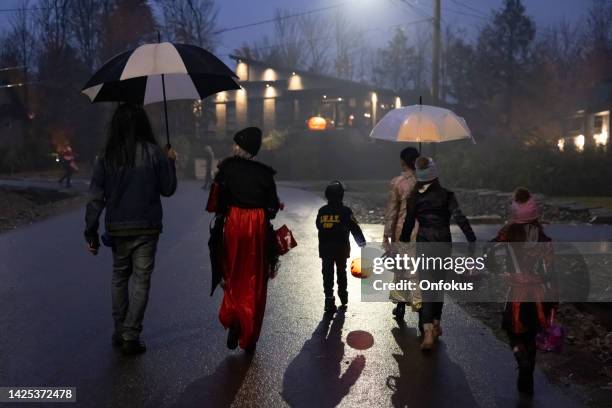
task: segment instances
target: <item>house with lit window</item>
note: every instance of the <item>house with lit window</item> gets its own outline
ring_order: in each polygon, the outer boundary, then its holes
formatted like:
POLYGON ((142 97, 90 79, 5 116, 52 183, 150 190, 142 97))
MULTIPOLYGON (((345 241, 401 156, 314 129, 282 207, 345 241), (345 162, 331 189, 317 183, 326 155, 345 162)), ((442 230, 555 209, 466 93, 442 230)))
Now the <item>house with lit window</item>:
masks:
MULTIPOLYGON (((246 126, 258 126, 266 133, 275 130, 294 132, 304 131, 325 133, 343 131, 357 131, 366 136, 377 122, 388 110, 416 101, 408 101, 409 96, 392 91, 374 87, 368 84, 298 70, 272 66, 259 61, 232 55, 231 57, 236 63, 235 71, 239 78, 241 90, 221 92, 215 96, 214 120, 210 129, 220 139, 232 135, 238 130, 246 126)), ((412 98, 418 101, 418 95, 412 98)))
POLYGON ((600 149, 608 149, 610 133, 610 113, 612 110, 612 77, 607 80, 601 82, 595 86, 589 94, 581 109, 576 112, 575 115, 567 120, 566 129, 566 136, 558 140, 558 146, 559 150, 563 151, 570 148, 580 151, 593 148, 600 149))

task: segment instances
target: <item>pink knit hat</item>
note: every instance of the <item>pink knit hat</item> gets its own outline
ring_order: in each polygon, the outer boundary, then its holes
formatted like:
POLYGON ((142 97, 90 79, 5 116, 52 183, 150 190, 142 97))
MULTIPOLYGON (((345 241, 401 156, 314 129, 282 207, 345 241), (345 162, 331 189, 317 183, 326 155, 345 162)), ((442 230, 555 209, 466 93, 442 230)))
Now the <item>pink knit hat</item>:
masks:
POLYGON ((511 206, 510 217, 510 221, 514 223, 521 224, 526 224, 534 221, 541 217, 540 211, 538 205, 533 197, 530 197, 526 202, 522 203, 513 200, 511 206))

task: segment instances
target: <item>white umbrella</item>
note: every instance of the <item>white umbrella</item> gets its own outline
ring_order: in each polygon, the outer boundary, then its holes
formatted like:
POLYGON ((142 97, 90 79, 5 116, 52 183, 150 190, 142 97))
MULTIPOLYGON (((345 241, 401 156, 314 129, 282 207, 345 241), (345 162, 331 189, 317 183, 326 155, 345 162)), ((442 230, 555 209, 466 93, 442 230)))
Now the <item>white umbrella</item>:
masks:
POLYGON ((398 142, 435 143, 465 139, 473 139, 471 132, 465 120, 448 109, 432 106, 419 104, 395 109, 387 113, 376 125, 370 134, 370 138, 398 142))

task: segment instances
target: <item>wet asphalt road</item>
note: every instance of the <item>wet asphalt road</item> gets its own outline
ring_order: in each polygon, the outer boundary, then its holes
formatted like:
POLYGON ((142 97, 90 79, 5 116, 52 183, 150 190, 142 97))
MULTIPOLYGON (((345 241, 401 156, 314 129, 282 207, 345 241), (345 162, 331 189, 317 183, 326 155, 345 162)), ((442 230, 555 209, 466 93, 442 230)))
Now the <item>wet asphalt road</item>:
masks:
MULTIPOLYGON (((95 258, 87 253, 82 239, 83 211, 71 212, 0 236, 0 386, 77 386, 78 407, 203 407, 244 406, 263 407, 284 406, 309 407, 353 406, 450 407, 522 407, 515 391, 515 369, 511 352, 487 330, 452 303, 445 308, 444 337, 437 352, 425 357, 418 349, 415 316, 407 312, 406 325, 400 328, 390 317, 390 303, 359 303, 359 281, 349 277, 350 304, 346 312, 337 314, 333 320, 322 319, 323 297, 314 218, 322 199, 310 193, 283 187, 278 192, 287 207, 274 225, 289 224, 300 245, 284 258, 279 276, 270 283, 266 319, 256 355, 250 359, 239 351, 229 352, 225 347, 225 333, 217 319, 220 292, 209 298, 209 267, 206 243, 210 218, 203 210, 206 196, 196 183, 182 183, 176 196, 165 201, 165 230, 161 238, 143 336, 150 351, 137 358, 125 358, 111 348, 110 282, 112 257, 106 248, 95 258), (373 336, 373 346, 366 350, 355 350, 346 344, 350 331, 364 330, 373 336)), ((534 402, 523 406, 554 407, 580 406, 575 399, 550 383, 538 372, 534 402)), ((379 240, 381 226, 364 226, 368 240, 379 240)))

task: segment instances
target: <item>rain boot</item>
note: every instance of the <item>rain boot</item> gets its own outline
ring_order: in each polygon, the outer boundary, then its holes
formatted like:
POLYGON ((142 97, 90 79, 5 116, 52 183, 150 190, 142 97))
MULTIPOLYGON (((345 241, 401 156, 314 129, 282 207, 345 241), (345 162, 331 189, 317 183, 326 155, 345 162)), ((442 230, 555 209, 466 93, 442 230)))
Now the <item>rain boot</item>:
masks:
POLYGON ((423 335, 422 342, 420 348, 424 351, 428 351, 433 349, 435 344, 435 339, 433 325, 432 323, 425 323, 423 326, 423 335))
POLYGON ((325 300, 325 305, 324 312, 327 313, 335 313, 337 310, 337 308, 335 304, 335 299, 332 295, 332 297, 326 297, 325 300))
POLYGON ((402 320, 404 319, 406 302, 398 302, 396 306, 393 310, 392 312, 396 319, 398 320, 402 320))
POLYGON ((433 320, 433 331, 436 342, 440 336, 441 337, 443 332, 442 329, 440 320, 433 320))

